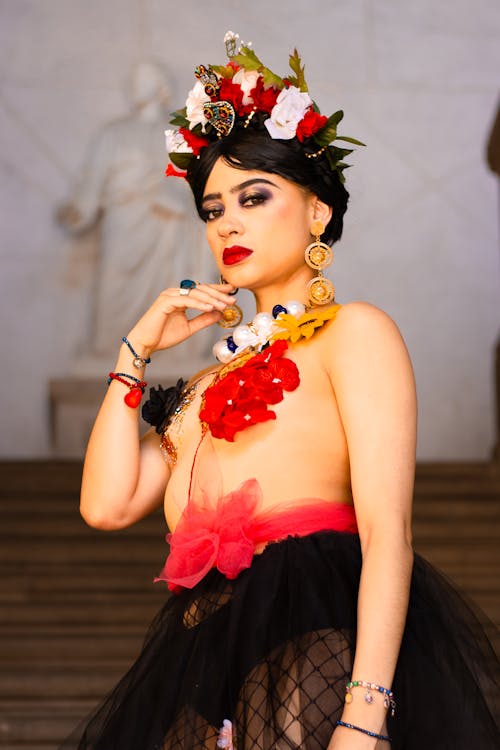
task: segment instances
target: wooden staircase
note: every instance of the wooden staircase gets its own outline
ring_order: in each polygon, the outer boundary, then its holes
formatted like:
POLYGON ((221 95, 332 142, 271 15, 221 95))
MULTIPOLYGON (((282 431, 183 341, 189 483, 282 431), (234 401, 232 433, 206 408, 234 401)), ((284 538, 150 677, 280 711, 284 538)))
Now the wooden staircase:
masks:
MULTIPOLYGON (((147 626, 167 595, 163 584, 152 585, 152 578, 162 566, 166 552, 165 525, 160 512, 124 532, 99 532, 88 528, 78 515, 78 499, 81 463, 54 462, 7 462, 0 465, 0 747, 15 750, 52 750, 123 674, 138 652, 147 626)), ((500 529, 500 470, 493 465, 477 464, 419 465, 415 493, 415 547, 456 581, 486 612, 495 623, 500 623, 499 533, 500 529)))

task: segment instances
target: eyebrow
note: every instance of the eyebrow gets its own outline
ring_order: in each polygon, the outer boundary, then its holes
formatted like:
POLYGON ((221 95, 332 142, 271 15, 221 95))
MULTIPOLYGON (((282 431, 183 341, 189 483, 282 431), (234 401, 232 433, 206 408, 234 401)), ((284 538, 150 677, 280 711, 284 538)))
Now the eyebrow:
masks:
MULTIPOLYGON (((243 182, 229 189, 229 193, 233 194, 239 191, 257 183, 263 184, 268 184, 279 189, 280 189, 278 185, 267 179, 263 178, 254 178, 243 182)), ((202 200, 202 203, 209 200, 218 199, 222 199, 222 193, 218 192, 219 193, 211 193, 204 196, 202 200)))

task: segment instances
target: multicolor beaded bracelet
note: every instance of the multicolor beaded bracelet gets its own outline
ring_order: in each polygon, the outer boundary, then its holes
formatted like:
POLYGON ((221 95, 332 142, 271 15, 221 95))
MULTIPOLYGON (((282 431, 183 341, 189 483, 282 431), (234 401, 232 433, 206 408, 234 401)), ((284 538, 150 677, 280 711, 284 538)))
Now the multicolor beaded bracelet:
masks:
POLYGON ((338 726, 342 726, 346 728, 358 731, 376 739, 384 741, 391 742, 391 738, 387 735, 383 735, 343 721, 341 720, 337 720, 336 725, 338 726))
POLYGON ((349 681, 346 685, 346 693, 345 702, 350 704, 353 700, 352 688, 361 687, 365 688, 366 692, 364 698, 366 703, 372 704, 374 700, 374 696, 370 693, 373 690, 377 691, 384 695, 384 705, 386 709, 391 708, 391 716, 395 716, 396 703, 394 699, 394 695, 392 691, 376 684, 362 680, 356 680, 354 681, 349 681))
POLYGON ((151 357, 146 358, 140 357, 135 351, 133 347, 126 337, 122 337, 122 342, 126 344, 132 354, 134 358, 133 360, 133 364, 136 369, 142 369, 151 362, 151 357))
POLYGON ((110 372, 108 378, 108 385, 114 380, 115 380, 123 384, 129 388, 129 392, 124 397, 125 404, 131 408, 137 408, 139 405, 148 382, 140 380, 134 376, 124 373, 118 373, 110 372), (125 378, 131 379, 132 383, 128 382, 125 378))

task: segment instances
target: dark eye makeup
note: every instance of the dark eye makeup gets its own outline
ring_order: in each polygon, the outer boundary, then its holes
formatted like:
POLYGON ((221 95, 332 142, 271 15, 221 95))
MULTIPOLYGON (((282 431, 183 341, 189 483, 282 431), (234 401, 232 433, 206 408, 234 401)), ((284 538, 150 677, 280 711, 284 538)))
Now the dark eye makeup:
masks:
POLYGON ((203 207, 200 213, 202 220, 205 222, 211 221, 220 217, 223 213, 223 207, 203 207))
MULTIPOLYGON (((242 191, 238 199, 240 206, 250 208, 260 205, 269 200, 272 196, 271 192, 265 189, 254 190, 254 189, 250 191, 242 191)), ((202 208, 201 214, 203 221, 207 222, 218 218, 224 214, 224 208, 222 204, 216 204, 211 206, 209 205, 202 208)))
POLYGON ((239 199, 240 205, 245 206, 252 206, 261 204, 267 201, 271 196, 271 192, 264 190, 255 191, 257 190, 253 190, 251 191, 242 193, 239 199))

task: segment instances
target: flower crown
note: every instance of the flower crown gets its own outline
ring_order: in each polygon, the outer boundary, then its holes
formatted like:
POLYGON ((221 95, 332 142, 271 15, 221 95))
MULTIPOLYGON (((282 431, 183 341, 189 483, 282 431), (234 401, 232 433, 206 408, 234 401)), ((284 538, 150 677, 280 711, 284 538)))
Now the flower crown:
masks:
MULTIPOLYGON (((199 157, 201 150, 217 139, 229 135, 235 127, 251 127, 265 128, 271 138, 285 140, 296 138, 303 144, 305 156, 314 160, 324 154, 332 171, 337 171, 340 181, 344 182, 343 170, 348 166, 343 160, 353 150, 331 145, 334 141, 343 141, 362 146, 362 142, 350 137, 337 135, 337 127, 344 115, 341 109, 329 117, 323 116, 309 94, 300 57, 296 49, 289 59, 291 74, 282 78, 263 65, 249 44, 241 43, 238 35, 230 31, 225 34, 224 41, 229 61, 226 65, 200 65, 195 68, 196 83, 189 93, 185 107, 174 112, 170 121, 177 129, 165 130, 166 146, 171 162, 181 170, 186 170, 193 157, 199 157)), ((179 172, 170 163, 165 174, 185 177, 186 171, 179 172)))

